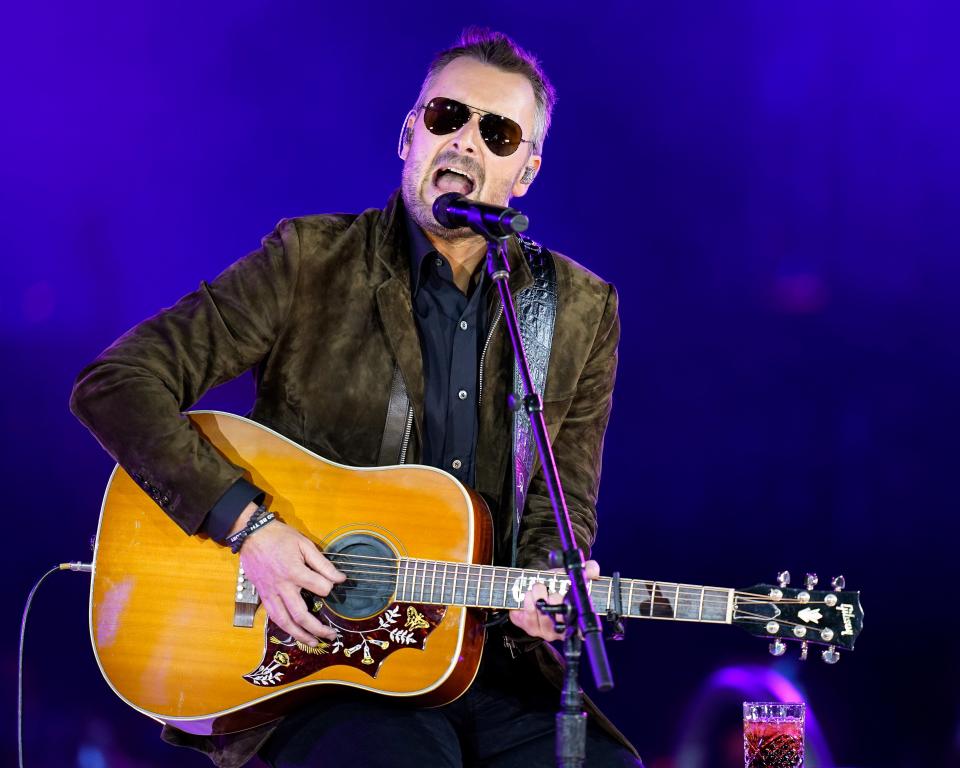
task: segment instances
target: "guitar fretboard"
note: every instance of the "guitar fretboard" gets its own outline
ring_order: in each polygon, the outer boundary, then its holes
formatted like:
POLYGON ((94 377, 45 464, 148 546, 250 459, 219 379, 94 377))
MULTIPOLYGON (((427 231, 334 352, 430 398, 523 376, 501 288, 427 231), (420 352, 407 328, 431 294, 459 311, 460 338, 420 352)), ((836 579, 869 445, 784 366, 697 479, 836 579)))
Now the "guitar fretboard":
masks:
MULTIPOLYGON (((569 581, 564 573, 515 568, 401 558, 397 563, 397 584, 396 599, 404 602, 502 609, 521 608, 526 592, 537 582, 544 584, 549 593, 565 594, 569 588, 569 581)), ((721 623, 731 623, 733 606, 733 589, 634 579, 619 579, 621 614, 629 617, 721 623)), ((589 583, 592 601, 598 613, 604 614, 616 604, 613 578, 602 577, 589 583)))

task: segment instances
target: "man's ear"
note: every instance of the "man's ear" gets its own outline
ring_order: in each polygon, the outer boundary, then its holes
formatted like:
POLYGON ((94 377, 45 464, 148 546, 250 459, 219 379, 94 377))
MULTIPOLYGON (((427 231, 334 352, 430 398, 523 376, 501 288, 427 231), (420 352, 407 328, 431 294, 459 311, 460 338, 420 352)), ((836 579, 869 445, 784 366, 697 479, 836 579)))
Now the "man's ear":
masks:
POLYGON ((521 174, 514 184, 512 190, 512 197, 521 197, 525 195, 539 171, 542 164, 542 156, 538 155, 531 155, 528 160, 521 174))
POLYGON ((416 112, 412 109, 405 118, 399 139, 398 146, 398 155, 401 160, 405 160, 409 146, 412 141, 414 126, 416 118, 416 112))

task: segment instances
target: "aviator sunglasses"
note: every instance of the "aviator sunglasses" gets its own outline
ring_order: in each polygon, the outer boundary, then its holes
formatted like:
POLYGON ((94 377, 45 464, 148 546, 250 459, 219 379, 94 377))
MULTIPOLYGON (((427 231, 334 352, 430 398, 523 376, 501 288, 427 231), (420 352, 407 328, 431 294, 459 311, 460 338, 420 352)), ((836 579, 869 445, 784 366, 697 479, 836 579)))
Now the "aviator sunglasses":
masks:
POLYGON ((453 99, 442 97, 436 97, 421 106, 424 112, 424 124, 430 132, 436 135, 445 135, 455 132, 467 123, 475 113, 480 115, 479 126, 480 134, 489 150, 498 156, 505 157, 513 154, 522 143, 533 143, 529 140, 523 139, 521 126, 511 119, 467 105, 453 99))

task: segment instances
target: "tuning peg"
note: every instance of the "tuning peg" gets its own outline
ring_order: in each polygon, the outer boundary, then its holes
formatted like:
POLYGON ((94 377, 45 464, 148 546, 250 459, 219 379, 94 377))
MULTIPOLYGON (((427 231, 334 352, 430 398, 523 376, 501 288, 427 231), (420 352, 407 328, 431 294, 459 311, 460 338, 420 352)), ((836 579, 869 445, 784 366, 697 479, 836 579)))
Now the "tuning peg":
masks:
POLYGON ((777 573, 777 580, 780 587, 783 588, 787 587, 790 583, 791 577, 790 572, 786 570, 777 573))
POLYGON ((801 644, 801 650, 799 659, 802 661, 806 661, 808 657, 808 641, 803 641, 801 644))
POLYGON ((786 644, 781 639, 777 638, 769 644, 769 650, 770 654, 776 657, 782 656, 786 650, 786 644))
POLYGON ((838 592, 843 590, 846 587, 844 575, 838 575, 831 580, 831 584, 834 590, 838 592))
POLYGON ((812 590, 817 585, 818 581, 818 577, 816 573, 807 573, 805 577, 805 586, 807 590, 812 590))
POLYGON ((837 651, 835 645, 830 645, 826 650, 822 651, 821 655, 824 662, 831 665, 835 664, 839 661, 840 655, 839 651, 837 651))

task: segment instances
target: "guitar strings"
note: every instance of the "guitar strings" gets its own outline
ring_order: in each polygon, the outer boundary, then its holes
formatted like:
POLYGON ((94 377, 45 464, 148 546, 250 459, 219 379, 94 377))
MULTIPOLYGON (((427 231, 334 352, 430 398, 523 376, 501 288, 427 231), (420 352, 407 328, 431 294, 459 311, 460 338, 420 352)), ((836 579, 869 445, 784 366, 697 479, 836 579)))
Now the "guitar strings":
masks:
MULTIPOLYGON (((411 584, 404 585, 412 593, 410 599, 417 599, 421 601, 442 603, 448 588, 453 594, 452 599, 457 601, 457 593, 462 591, 465 601, 470 589, 474 589, 478 597, 484 592, 484 585, 479 582, 475 586, 470 583, 470 574, 457 574, 441 579, 441 601, 436 601, 433 596, 436 590, 435 574, 430 573, 431 585, 427 586, 425 577, 421 578, 419 598, 415 598, 417 585, 413 579, 411 584)), ((654 597, 652 608, 665 606, 673 611, 678 611, 685 606, 702 605, 706 608, 726 607, 728 599, 713 595, 704 594, 703 601, 696 597, 686 595, 674 600, 664 597, 654 597)), ((381 592, 375 585, 388 585, 395 589, 398 585, 395 579, 369 578, 355 578, 359 574, 371 573, 381 575, 378 571, 367 571, 356 569, 343 571, 352 577, 349 591, 364 594, 377 594, 381 592), (355 586, 361 583, 365 586, 355 586)), ((501 593, 495 581, 487 584, 487 593, 491 601, 502 594, 506 603, 510 593, 507 580, 501 593)), ((610 601, 612 581, 594 585, 592 596, 610 601), (595 590, 607 586, 606 594, 595 590)), ((767 622, 772 617, 746 612, 738 604, 736 611, 741 617, 767 622)), ((746 605, 754 604, 758 605, 769 604, 769 599, 748 601, 746 605)), ((779 622, 788 626, 803 626, 798 623, 783 619, 779 622)), ((650 606, 650 600, 638 602, 638 611, 644 606, 650 606)), ((632 600, 627 607, 627 614, 634 605, 632 600)), ((398 566, 394 571, 399 572, 398 566)))
MULTIPOLYGON (((427 589, 426 584, 427 577, 432 581, 432 589, 436 588, 436 572, 416 569, 412 574, 407 567, 403 578, 409 578, 411 583, 407 586, 411 591, 415 591, 418 583, 422 594, 427 589)), ((456 563, 455 574, 448 573, 440 575, 442 585, 444 581, 453 581, 453 589, 459 590, 460 578, 464 580, 464 590, 471 588, 470 580, 476 577, 480 588, 483 589, 483 582, 479 581, 483 573, 459 573, 459 565, 456 563)), ((658 594, 654 598, 654 605, 668 605, 699 604, 701 600, 699 596, 681 592, 680 597, 671 599, 662 594, 663 590, 658 590, 658 594)), ((368 574, 395 577, 399 581, 399 564, 392 566, 380 566, 369 563, 380 570, 342 569, 348 575, 368 574)), ((768 596, 751 593, 735 592, 736 595, 749 597, 748 604, 768 604, 772 602, 786 603, 825 604, 821 601, 801 601, 787 598, 776 602, 768 596)), ((728 599, 726 595, 711 594, 705 590, 714 589, 719 592, 719 588, 704 588, 703 605, 726 605, 728 599)), ((607 586, 607 599, 612 589, 612 581, 607 577, 600 577, 592 587, 592 592, 602 596, 597 590, 607 586)), ((382 579, 355 579, 354 582, 385 583, 394 583, 394 578, 382 579)), ((650 605, 650 600, 641 600, 638 605, 650 605)), ((494 573, 492 580, 494 587, 499 574, 494 573)), ((505 581, 509 584, 510 574, 504 574, 505 581)), ((493 566, 477 566, 482 569, 497 568, 493 566)), ((658 582, 658 586, 671 586, 665 582, 658 582)), ((690 588, 700 591, 700 587, 691 586, 690 588)), ((553 572, 547 572, 552 574, 551 579, 557 575, 553 572)), ((429 565, 429 561, 419 561, 429 565)), ((649 594, 649 586, 644 587, 649 594)))
MULTIPOLYGON (((528 573, 529 569, 514 569, 491 565, 391 558, 343 553, 332 553, 329 557, 334 564, 352 561, 376 561, 356 563, 365 566, 367 570, 340 568, 347 575, 359 573, 400 577, 400 566, 404 565, 404 578, 409 578, 414 582, 428 578, 435 581, 436 565, 443 565, 445 577, 442 573, 440 578, 459 580, 461 576, 466 581, 473 578, 481 579, 485 576, 495 581, 502 576, 507 582, 514 577, 509 571, 518 570, 522 573, 528 573), (455 566, 453 576, 449 572, 449 565, 455 566), (471 568, 477 568, 480 572, 470 572, 471 568), (461 567, 466 568, 467 573, 461 573, 461 567), (433 571, 427 571, 430 565, 434 566, 433 571), (410 567, 411 562, 414 568, 412 574, 410 567)), ((727 603, 727 595, 717 595, 716 592, 728 592, 726 588, 704 587, 693 585, 680 585, 669 582, 656 582, 660 595, 655 595, 653 604, 700 603, 700 597, 681 592, 684 588, 704 592, 704 602, 727 603), (679 586, 681 593, 679 597, 671 599, 661 594, 679 586)), ((748 604, 793 604, 826 605, 825 601, 803 600, 796 598, 785 598, 775 599, 767 595, 734 590, 734 596, 747 599, 748 604)), ((608 577, 599 577, 592 589, 605 586, 612 590, 612 580, 608 577)), ((538 577, 543 578, 543 574, 549 574, 546 580, 563 577, 556 571, 535 571, 538 577)), ((648 593, 653 582, 645 582, 641 580, 624 580, 625 583, 640 582, 648 593)), ((640 604, 650 604, 648 599, 640 604)))
MULTIPOLYGON (((491 569, 502 572, 519 571, 523 573, 535 572, 539 575, 545 573, 561 576, 562 571, 547 571, 517 567, 449 561, 438 561, 407 558, 387 557, 340 552, 323 554, 332 561, 356 560, 369 560, 385 562, 385 566, 380 566, 376 563, 365 563, 369 566, 395 569, 404 564, 409 573, 411 563, 417 573, 421 573, 418 566, 423 565, 425 570, 429 565, 459 568, 477 568, 483 570, 491 569)), ((701 589, 728 592, 728 588, 714 587, 670 582, 635 579, 622 579, 622 583, 636 582, 646 584, 655 584, 659 587, 701 589)), ((734 594, 771 602, 807 602, 794 598, 785 598, 776 599, 767 595, 739 590, 734 590, 734 594)), ((600 576, 596 581, 610 580, 612 578, 600 576)))
MULTIPOLYGON (((394 589, 403 585, 411 600, 442 603, 444 599, 434 600, 433 596, 439 586, 434 582, 428 586, 425 582, 401 585, 392 579, 372 578, 351 578, 352 584, 347 585, 350 592, 369 595, 382 594, 383 590, 377 589, 377 585, 386 585, 394 589), (416 595, 419 586, 419 596, 416 595)), ((478 598, 486 593, 492 601, 496 596, 503 595, 504 601, 514 604, 515 600, 507 600, 511 593, 509 583, 505 583, 502 590, 495 582, 481 583, 471 583, 465 574, 461 583, 460 578, 448 578, 446 584, 440 582, 441 596, 447 594, 448 590, 453 592, 453 600, 457 600, 456 593, 462 593, 465 601, 471 590, 478 598)), ((704 609, 726 608, 728 600, 715 595, 705 595, 702 602, 699 597, 683 596, 678 600, 673 600, 663 597, 654 598, 653 607, 666 607, 671 610, 679 610, 686 607, 703 605, 704 609)), ((611 595, 612 583, 594 585, 591 591, 593 597, 602 599, 609 604, 611 595), (606 585, 606 591, 601 590, 606 585)), ((629 614, 635 604, 639 612, 643 606, 650 606, 650 601, 641 601, 634 600, 626 607, 629 614)))

